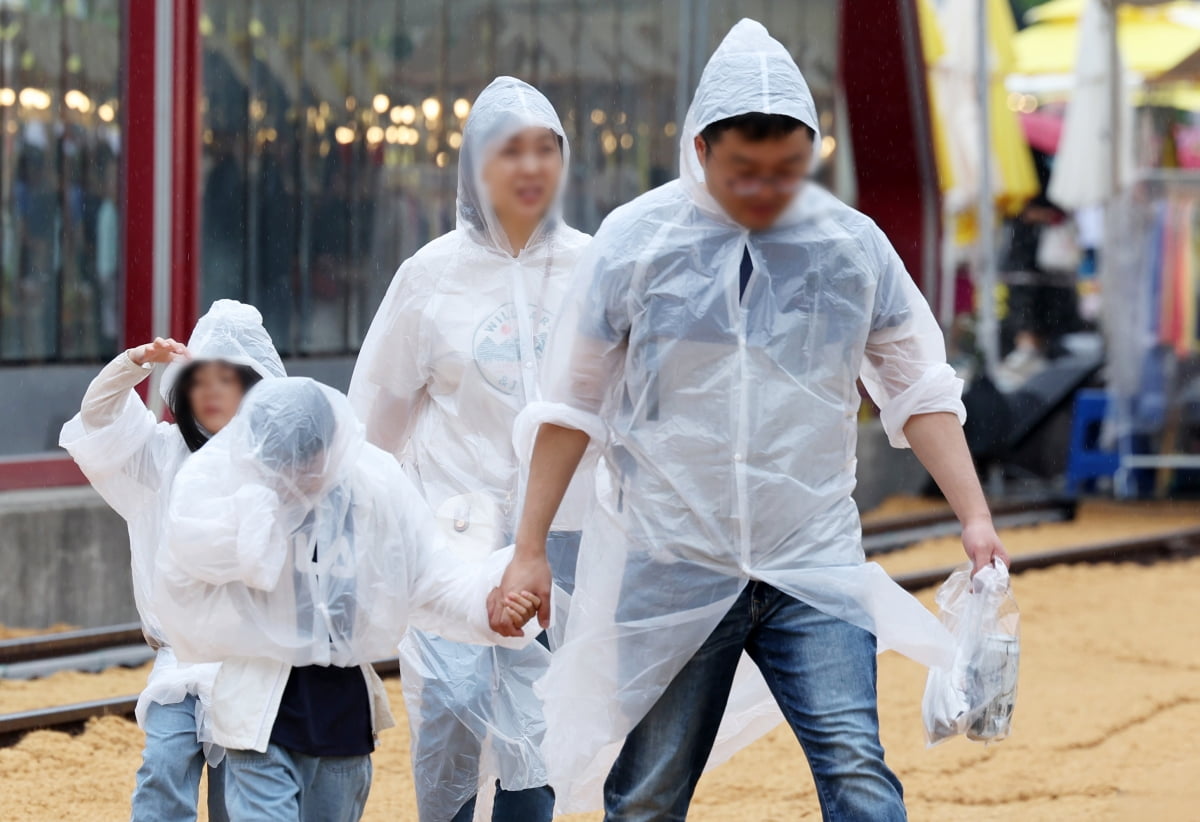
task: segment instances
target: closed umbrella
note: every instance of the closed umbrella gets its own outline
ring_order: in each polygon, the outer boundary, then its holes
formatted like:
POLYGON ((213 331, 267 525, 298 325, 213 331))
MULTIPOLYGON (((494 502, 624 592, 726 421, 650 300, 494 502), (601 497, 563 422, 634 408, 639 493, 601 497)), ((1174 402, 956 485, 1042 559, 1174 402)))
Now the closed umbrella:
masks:
POLYGON ((1049 199, 1064 208, 1074 210, 1085 206, 1102 204, 1133 181, 1132 111, 1123 67, 1119 58, 1115 66, 1110 52, 1112 17, 1103 7, 1100 0, 1088 0, 1079 22, 1078 45, 1074 87, 1065 115, 1062 135, 1048 190, 1049 199), (1114 72, 1118 90, 1115 101, 1113 92, 1114 72), (1114 135, 1117 153, 1114 163, 1114 135))

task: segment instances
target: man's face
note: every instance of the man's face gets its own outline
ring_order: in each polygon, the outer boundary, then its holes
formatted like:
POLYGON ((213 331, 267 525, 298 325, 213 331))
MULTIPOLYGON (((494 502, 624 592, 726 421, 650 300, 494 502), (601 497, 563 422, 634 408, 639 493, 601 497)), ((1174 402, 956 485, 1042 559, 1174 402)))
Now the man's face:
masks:
POLYGON ((757 141, 749 141, 736 129, 728 129, 708 146, 700 135, 695 138, 695 148, 705 171, 706 188, 732 219, 752 231, 764 230, 773 225, 794 199, 811 165, 813 154, 813 141, 805 128, 799 128, 789 134, 757 141))

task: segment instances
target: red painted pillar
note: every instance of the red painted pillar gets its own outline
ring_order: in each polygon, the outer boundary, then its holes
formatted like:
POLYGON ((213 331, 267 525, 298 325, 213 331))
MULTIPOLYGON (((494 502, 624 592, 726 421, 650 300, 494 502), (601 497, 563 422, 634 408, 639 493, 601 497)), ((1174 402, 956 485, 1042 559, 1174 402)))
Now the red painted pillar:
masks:
POLYGON ((129 347, 151 339, 153 331, 154 186, 155 100, 155 43, 156 3, 152 0, 123 0, 123 64, 121 97, 122 169, 122 237, 124 276, 123 344, 129 347))
POLYGON ((199 26, 201 0, 175 0, 173 24, 174 64, 173 82, 172 189, 171 301, 170 324, 172 334, 179 339, 186 339, 197 318, 199 307, 199 249, 201 135, 200 106, 202 86, 201 38, 199 26))
POLYGON ((924 287, 936 285, 940 201, 915 0, 840 0, 840 81, 845 97, 854 156, 859 209, 876 221, 889 237, 913 278, 924 287), (933 283, 922 283, 923 274, 935 278, 933 283))

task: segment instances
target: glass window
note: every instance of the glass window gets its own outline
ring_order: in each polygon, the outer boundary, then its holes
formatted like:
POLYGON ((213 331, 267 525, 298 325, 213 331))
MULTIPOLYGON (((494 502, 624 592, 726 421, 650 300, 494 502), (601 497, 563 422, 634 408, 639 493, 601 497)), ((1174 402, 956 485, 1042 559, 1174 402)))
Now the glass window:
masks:
POLYGON ((793 52, 814 91, 826 134, 831 133, 837 46, 837 3, 813 0, 792 3, 668 0, 648 4, 639 0, 348 0, 338 3, 296 0, 206 0, 203 19, 204 112, 201 301, 231 296, 256 303, 280 349, 293 355, 355 352, 396 267, 420 246, 453 227, 457 153, 471 101, 496 74, 514 74, 539 87, 557 107, 572 145, 572 176, 567 216, 579 228, 592 232, 610 209, 676 176, 679 125, 700 70, 729 27, 744 15, 758 18, 793 52))
POLYGON ((6 362, 99 360, 117 351, 121 298, 118 171, 121 148, 118 105, 121 38, 119 0, 9 0, 0 3, 0 359, 6 362))

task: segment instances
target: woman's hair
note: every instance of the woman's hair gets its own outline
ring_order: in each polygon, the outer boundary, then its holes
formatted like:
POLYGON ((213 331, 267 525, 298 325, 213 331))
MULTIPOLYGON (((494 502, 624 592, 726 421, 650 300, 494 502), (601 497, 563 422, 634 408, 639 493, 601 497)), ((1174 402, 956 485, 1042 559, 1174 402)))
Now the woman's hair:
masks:
POLYGON ((229 364, 218 361, 201 361, 188 364, 180 373, 171 391, 169 406, 183 439, 191 452, 195 452, 206 443, 210 435, 203 430, 197 421, 190 403, 190 390, 193 384, 197 370, 200 366, 213 362, 232 368, 238 377, 244 394, 262 379, 261 375, 250 366, 229 364))

